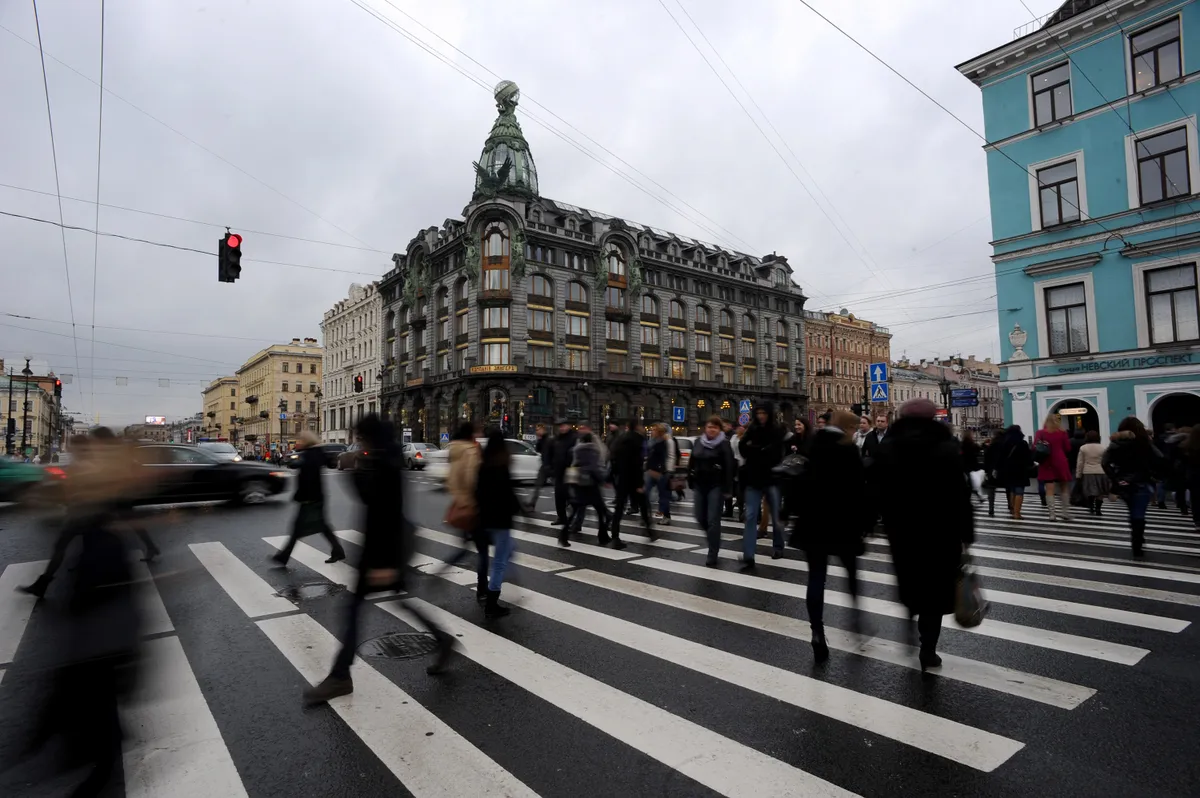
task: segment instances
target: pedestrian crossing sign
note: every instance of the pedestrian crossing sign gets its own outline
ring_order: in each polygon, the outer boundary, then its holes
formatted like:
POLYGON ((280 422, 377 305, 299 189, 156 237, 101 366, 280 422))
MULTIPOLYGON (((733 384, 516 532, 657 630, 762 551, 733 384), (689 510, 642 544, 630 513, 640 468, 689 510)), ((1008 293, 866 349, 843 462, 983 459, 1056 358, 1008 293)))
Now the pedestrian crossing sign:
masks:
POLYGON ((888 402, 888 383, 878 383, 871 386, 871 402, 888 402))
POLYGON ((752 410, 752 405, 751 400, 747 399, 741 399, 739 406, 739 413, 750 413, 752 410))
POLYGON ((440 443, 447 443, 449 440, 449 436, 448 432, 442 432, 440 435, 440 443))

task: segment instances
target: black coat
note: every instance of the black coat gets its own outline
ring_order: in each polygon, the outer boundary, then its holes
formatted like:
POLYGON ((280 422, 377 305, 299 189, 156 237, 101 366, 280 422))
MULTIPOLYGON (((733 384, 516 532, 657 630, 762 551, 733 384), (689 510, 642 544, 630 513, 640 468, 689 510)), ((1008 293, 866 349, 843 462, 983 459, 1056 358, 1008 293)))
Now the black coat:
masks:
POLYGON ((480 467, 476 484, 475 495, 479 512, 478 521, 480 529, 512 529, 513 519, 522 512, 521 505, 516 493, 509 468, 505 466, 484 464, 480 467))
POLYGON ((1111 443, 1105 451, 1102 460, 1102 465, 1107 475, 1114 482, 1114 492, 1120 492, 1126 486, 1137 487, 1152 484, 1162 477, 1167 471, 1167 460, 1157 447, 1148 440, 1138 440, 1131 432, 1117 432, 1111 436, 1111 443))
POLYGON ((540 456, 542 468, 552 468, 553 464, 554 443, 555 439, 548 434, 544 434, 536 440, 535 449, 540 456))
POLYGON ((902 418, 893 425, 880 448, 870 475, 872 491, 880 503, 879 507, 890 544, 901 602, 914 614, 929 613, 948 614, 954 611, 955 587, 961 564, 962 547, 974 541, 971 490, 963 471, 960 449, 946 425, 931 419, 902 418))
POLYGON ((573 429, 564 434, 554 438, 552 447, 551 466, 556 481, 561 480, 565 475, 567 469, 572 465, 573 451, 578 439, 578 435, 573 429))
POLYGON ((876 510, 867 486, 865 467, 853 440, 837 429, 827 428, 814 433, 809 442, 806 455, 808 460, 803 474, 790 489, 789 504, 800 508, 796 521, 807 551, 811 554, 836 554, 848 557, 861 554, 865 537, 874 525, 876 510))
POLYGON ((368 569, 405 568, 415 548, 414 530, 405 518, 403 460, 400 448, 393 443, 389 445, 372 445, 368 456, 359 455, 353 474, 354 487, 364 506, 362 531, 364 538, 359 569, 361 578, 368 569))
POLYGON ((617 437, 610 448, 610 457, 613 477, 615 482, 626 481, 636 485, 641 485, 643 477, 643 464, 642 451, 644 443, 644 436, 629 429, 617 437))
POLYGON ((994 457, 994 471, 996 475, 995 481, 997 485, 1009 489, 1020 486, 1028 486, 1033 473, 1035 463, 1031 449, 1024 437, 1007 437, 991 447, 996 450, 994 457))
MULTIPOLYGON (((863 443, 861 451, 861 457, 866 465, 871 465, 877 456, 882 443, 879 439, 879 433, 877 429, 872 429, 867 435, 863 443)), ((884 430, 884 442, 891 433, 891 427, 884 430)))
POLYGON ((961 453, 964 472, 969 473, 980 469, 980 456, 981 450, 979 445, 973 441, 963 441, 961 444, 961 453))
POLYGON ((298 471, 296 490, 293 499, 297 502, 324 502, 322 475, 325 459, 319 448, 311 446, 300 451, 300 465, 298 471))
POLYGON ((687 470, 689 484, 696 489, 707 490, 717 487, 723 495, 732 495, 736 464, 731 447, 728 440, 723 440, 715 447, 705 446, 702 437, 695 440, 687 470))
POLYGON ((783 457, 785 429, 775 422, 773 410, 770 410, 767 424, 760 424, 756 418, 750 425, 739 442, 739 451, 745 462, 740 476, 746 486, 760 489, 773 485, 774 479, 772 468, 780 463, 783 457))

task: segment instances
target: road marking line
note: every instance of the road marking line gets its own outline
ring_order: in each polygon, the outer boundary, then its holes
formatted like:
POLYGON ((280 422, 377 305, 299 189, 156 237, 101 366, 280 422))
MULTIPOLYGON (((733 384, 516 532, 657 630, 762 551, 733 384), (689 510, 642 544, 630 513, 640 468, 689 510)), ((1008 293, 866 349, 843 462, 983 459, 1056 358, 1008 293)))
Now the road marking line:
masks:
MULTIPOLYGON (((533 791, 384 676, 356 656, 353 669, 354 693, 329 701, 329 706, 402 783, 405 789, 418 798, 457 798, 464 795, 526 797, 537 798, 533 791)), ((306 681, 316 684, 324 677, 340 646, 334 636, 308 615, 298 614, 255 622, 306 681)), ((503 727, 497 727, 497 735, 503 734, 503 727)))
MULTIPOLYGON (((330 555, 299 540, 292 551, 292 559, 314 571, 333 583, 345 586, 352 586, 356 585, 357 570, 343 561, 332 563, 324 562, 330 555)), ((289 537, 285 536, 263 537, 263 541, 279 549, 286 544, 289 537)), ((379 595, 399 595, 394 591, 381 591, 379 595)))
MULTIPOLYGON (((1150 652, 1146 649, 1101 640, 988 619, 982 625, 965 630, 952 621, 949 628, 967 632, 1131 666, 1136 664, 1150 652)), ((663 571, 796 598, 805 598, 806 586, 795 583, 736 573, 657 558, 645 558, 634 561, 635 564, 663 571)), ((861 610, 908 621, 910 617, 908 609, 897 603, 877 598, 859 597, 858 603, 861 610)), ((850 595, 828 589, 824 592, 826 605, 853 607, 855 603, 850 595)))
MULTIPOLYGON (((651 540, 648 536, 622 533, 622 540, 655 547, 674 550, 695 549, 695 544, 666 539, 651 540)), ((541 519, 529 518, 520 518, 516 522, 534 525, 543 528, 554 528, 550 522, 541 519)), ((598 527, 588 527, 598 532, 598 527)), ((576 545, 572 540, 572 546, 576 545)))
POLYGON ((120 708, 127 737, 124 744, 123 763, 126 795, 132 798, 157 798, 168 795, 189 798, 216 795, 235 797, 248 795, 184 652, 179 637, 169 636, 143 642, 145 670, 133 699, 120 708))
POLYGON ((994 559, 1052 566, 1080 570, 1084 570, 1196 584, 1200 584, 1200 573, 1192 573, 1157 567, 1148 564, 1137 565, 1103 561, 1066 558, 1035 553, 1031 550, 996 548, 976 544, 970 548, 973 559, 994 559))
MULTIPOLYGON (((639 751, 720 794, 750 798, 839 797, 855 795, 820 778, 714 732, 480 628, 429 603, 412 600, 439 625, 459 637, 464 646, 463 655, 529 693, 557 707, 626 745, 639 751)), ((376 605, 400 617, 399 601, 376 605)))
POLYGON ((193 553, 218 584, 248 617, 254 618, 297 610, 295 605, 276 594, 276 590, 219 542, 208 542, 188 545, 193 553))
MULTIPOLYGON (((582 569, 560 574, 565 578, 705 616, 765 631, 807 643, 811 641, 810 627, 806 621, 699 596, 597 571, 582 569)), ((1096 693, 1094 689, 949 654, 942 654, 943 666, 935 673, 938 677, 951 679, 1065 709, 1073 709, 1096 693)), ((916 648, 880 638, 863 641, 854 633, 825 626, 826 638, 830 648, 915 670, 920 670, 916 648)))
POLYGON ((37 601, 36 597, 16 590, 19 586, 31 584, 42 574, 48 564, 48 560, 9 564, 0 575, 0 665, 5 665, 12 662, 37 601))
POLYGON ((570 549, 566 549, 560 546, 555 538, 514 528, 511 533, 515 539, 536 545, 548 547, 558 551, 582 553, 614 561, 634 559, 645 555, 624 551, 616 550, 596 545, 572 541, 570 549))
MULTIPOLYGON (((514 552, 510 561, 515 564, 538 571, 551 573, 576 567, 573 565, 539 557, 521 552, 514 552)), ((461 535, 453 535, 425 527, 418 527, 417 535, 422 538, 458 548, 465 548, 465 542, 461 535)), ((336 533, 340 536, 340 532, 336 533)))
MULTIPOLYGON (((1027 532, 993 529, 977 529, 975 533, 991 537, 1006 537, 1041 540, 1078 545, 1090 545, 1121 548, 1127 548, 1131 545, 1127 539, 1123 541, 1117 538, 1082 537, 1070 535, 1027 532)), ((1200 548, 1170 545, 1155 541, 1148 546, 1155 551, 1195 555, 1200 555, 1200 548)))
POLYGON ((174 627, 157 588, 155 580, 145 562, 137 559, 129 563, 140 614, 141 634, 147 636, 157 635, 174 631, 174 627))

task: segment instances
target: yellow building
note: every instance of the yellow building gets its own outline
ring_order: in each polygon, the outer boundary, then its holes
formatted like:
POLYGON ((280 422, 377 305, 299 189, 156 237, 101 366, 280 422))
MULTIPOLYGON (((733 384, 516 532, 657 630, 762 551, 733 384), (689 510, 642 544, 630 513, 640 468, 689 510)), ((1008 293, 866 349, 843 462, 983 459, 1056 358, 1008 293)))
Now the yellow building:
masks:
POLYGON ((261 350, 248 359, 237 372, 237 389, 240 440, 261 452, 269 451, 282 441, 285 447, 293 446, 300 431, 307 429, 317 432, 320 409, 319 389, 322 383, 322 365, 323 349, 314 338, 294 339, 288 344, 277 344, 261 350))
POLYGON ((239 405, 238 376, 225 376, 214 379, 202 392, 203 401, 202 420, 202 436, 215 439, 224 437, 232 441, 236 440, 235 432, 240 432, 237 421, 241 414, 239 405))

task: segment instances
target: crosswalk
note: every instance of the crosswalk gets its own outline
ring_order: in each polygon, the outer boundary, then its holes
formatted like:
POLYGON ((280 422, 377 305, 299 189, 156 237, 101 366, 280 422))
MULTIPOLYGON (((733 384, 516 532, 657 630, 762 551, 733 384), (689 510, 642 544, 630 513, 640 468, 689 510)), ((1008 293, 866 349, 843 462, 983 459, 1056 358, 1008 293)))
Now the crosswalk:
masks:
MULTIPOLYGON (((444 530, 419 526, 412 594, 380 593, 363 609, 362 638, 422 628, 406 610, 414 606, 455 635, 459 651, 448 677, 427 677, 421 661, 359 655, 353 669, 355 692, 312 712, 299 711, 299 691, 324 677, 335 654, 343 604, 339 597, 294 601, 282 589, 298 585, 353 586, 358 574, 348 562, 326 563, 327 553, 301 541, 288 571, 271 570, 266 558, 284 539, 242 528, 237 535, 188 543, 150 567, 138 562, 134 573, 144 621, 146 676, 122 714, 126 729, 122 781, 126 796, 255 796, 287 793, 440 796, 638 795, 811 796, 1000 793, 1013 772, 1042 777, 1045 792, 1057 792, 1054 744, 1062 733, 1128 734, 1118 713, 1096 714, 1118 704, 1123 689, 1155 691, 1150 700, 1170 700, 1169 675, 1200 652, 1193 625, 1200 613, 1200 536, 1178 512, 1151 510, 1145 562, 1130 560, 1124 518, 1115 505, 1101 518, 1078 515, 1069 523, 1053 523, 1033 498, 1020 522, 979 511, 974 557, 992 608, 984 624, 966 630, 945 619, 940 670, 921 674, 883 539, 871 539, 860 563, 858 602, 846 590, 845 571, 830 564, 825 598, 830 663, 814 667, 804 606, 808 567, 796 551, 772 561, 766 539, 755 572, 739 570, 741 524, 726 519, 718 568, 705 567, 706 543, 685 500, 654 540, 626 523, 624 551, 596 545, 594 521, 564 550, 547 513, 520 520, 514 532, 518 547, 502 599, 517 608, 506 620, 488 623, 474 601, 475 573, 443 563, 461 539, 444 530), (866 612, 869 634, 849 631, 854 604, 866 612)), ((44 561, 6 563, 0 574, 0 726, 16 721, 9 713, 41 670, 55 596, 40 604, 13 589, 40 574, 44 561)), ((1104 764, 1098 763, 1071 788, 1072 795, 1104 793, 1104 764)), ((362 534, 346 528, 337 532, 355 558, 362 534)))

